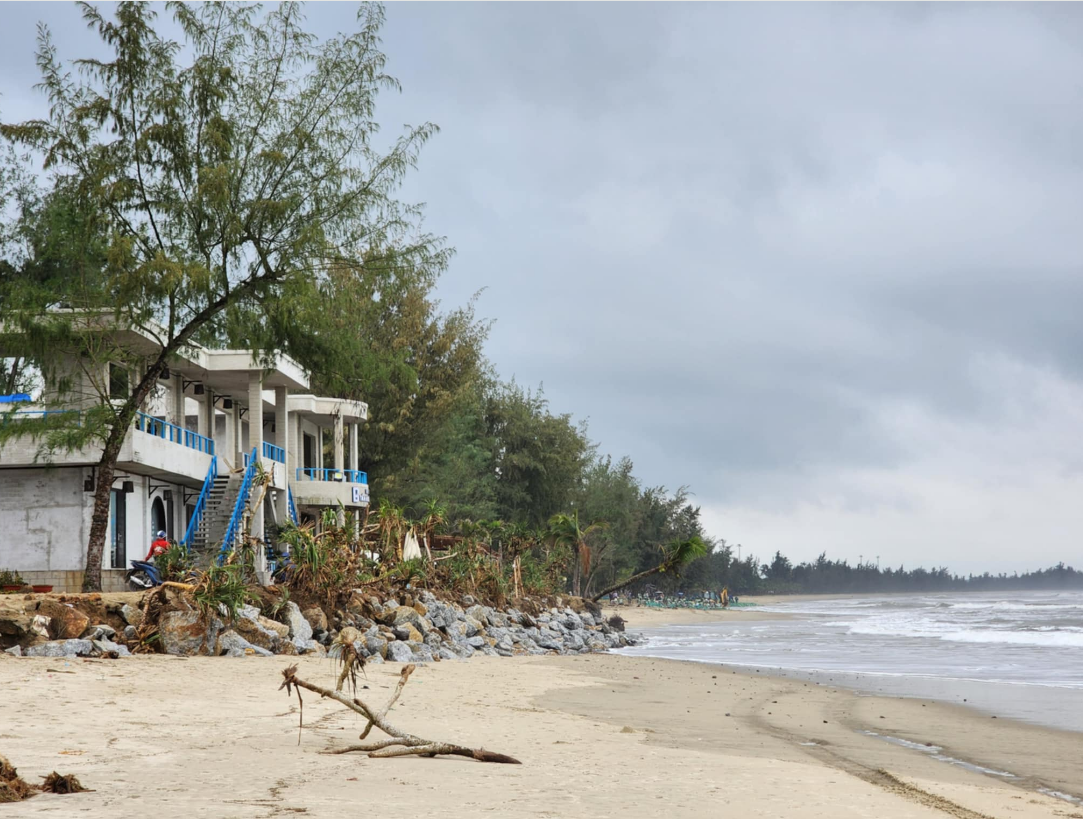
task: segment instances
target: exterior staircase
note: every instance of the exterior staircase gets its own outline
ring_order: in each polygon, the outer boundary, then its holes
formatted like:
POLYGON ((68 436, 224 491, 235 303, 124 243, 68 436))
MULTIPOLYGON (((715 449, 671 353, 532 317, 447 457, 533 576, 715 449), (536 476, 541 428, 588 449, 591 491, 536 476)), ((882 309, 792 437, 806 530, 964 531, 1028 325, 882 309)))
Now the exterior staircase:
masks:
POLYGON ((235 506, 243 478, 237 474, 224 475, 215 478, 208 494, 200 522, 194 533, 190 547, 194 552, 203 553, 220 545, 228 527, 235 506))

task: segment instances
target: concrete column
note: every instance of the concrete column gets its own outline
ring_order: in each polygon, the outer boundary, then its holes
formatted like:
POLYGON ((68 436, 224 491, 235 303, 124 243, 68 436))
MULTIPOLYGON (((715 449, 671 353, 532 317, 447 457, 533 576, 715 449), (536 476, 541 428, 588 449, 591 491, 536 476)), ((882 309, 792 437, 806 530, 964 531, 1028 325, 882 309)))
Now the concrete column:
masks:
POLYGON ((289 435, 290 426, 287 400, 288 390, 284 387, 275 387, 275 443, 284 449, 286 461, 282 466, 287 482, 290 476, 290 469, 294 462, 291 457, 289 435))
POLYGON ((248 414, 249 436, 247 448, 249 454, 254 447, 258 458, 262 454, 263 431, 262 373, 257 372, 250 372, 249 379, 248 414))
POLYGON ((333 443, 334 469, 342 471, 345 467, 344 428, 344 422, 340 413, 334 417, 333 443))
POLYGON ((303 441, 301 427, 301 416, 293 414, 289 414, 289 431, 288 444, 289 452, 288 456, 291 472, 287 474, 287 479, 294 479, 297 468, 304 466, 303 459, 303 441))
POLYGON ((229 455, 232 462, 232 466, 236 468, 244 463, 241 455, 243 447, 242 422, 240 416, 240 405, 235 398, 227 423, 231 425, 232 431, 232 444, 229 455))
POLYGON ((205 403, 201 408, 205 430, 202 434, 213 440, 215 435, 215 416, 214 395, 213 391, 207 388, 204 394, 205 403))
POLYGON ((219 456, 219 460, 226 459, 232 462, 235 457, 236 449, 236 431, 235 424, 236 404, 232 409, 225 410, 224 439, 220 448, 216 443, 216 451, 219 456))
MULTIPOLYGON (((334 417, 334 469, 340 472, 345 469, 344 424, 344 420, 340 410, 334 417)), ((337 513, 337 524, 341 529, 345 524, 345 510, 340 506, 337 513)))
POLYGON ((323 469, 325 465, 323 453, 324 439, 324 431, 321 426, 317 426, 316 446, 317 445, 315 468, 323 469))
POLYGON ((185 424, 185 405, 183 389, 183 377, 179 374, 172 374, 170 381, 170 404, 168 420, 172 423, 179 427, 184 428, 185 424))
POLYGON ((197 412, 197 430, 198 434, 206 436, 208 434, 207 427, 207 421, 206 402, 210 396, 209 391, 205 390, 203 396, 195 396, 198 405, 197 412))
MULTIPOLYGON (((249 372, 249 410, 248 414, 249 430, 249 452, 254 451, 257 458, 262 456, 263 430, 262 374, 262 372, 249 372)), ((263 514, 263 506, 254 516, 251 523, 251 533, 253 537, 262 540, 264 536, 263 514)))
POLYGON ((356 422, 349 425, 349 455, 348 468, 352 470, 359 470, 359 426, 356 422))

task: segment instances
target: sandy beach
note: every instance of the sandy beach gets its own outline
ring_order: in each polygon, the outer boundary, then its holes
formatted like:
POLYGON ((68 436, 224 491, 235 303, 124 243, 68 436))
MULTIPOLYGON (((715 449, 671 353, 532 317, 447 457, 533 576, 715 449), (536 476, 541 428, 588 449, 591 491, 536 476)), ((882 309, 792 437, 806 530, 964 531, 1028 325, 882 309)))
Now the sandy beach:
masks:
MULTIPOLYGON (((459 758, 371 760, 359 755, 324 756, 321 751, 355 742, 363 721, 337 704, 306 693, 299 746, 297 700, 278 690, 281 668, 297 660, 301 677, 331 687, 335 670, 330 661, 311 658, 185 658, 154 656, 115 660, 0 660, 0 749, 31 782, 53 770, 75 774, 95 792, 65 796, 46 795, 0 808, 0 816, 173 817, 336 817, 357 811, 375 815, 593 817, 693 816, 714 808, 754 817, 1083 817, 1083 807, 1038 792, 1038 787, 1080 795, 1083 790, 1083 735, 1039 728, 948 705, 859 696, 846 691, 707 665, 608 655, 572 657, 481 658, 419 666, 392 714, 392 722, 414 733, 514 755, 522 766, 489 765, 459 758), (863 731, 942 746, 944 755, 1017 775, 1010 783, 859 732, 863 731)), ((379 703, 392 690, 399 665, 370 666, 363 696, 379 703)))

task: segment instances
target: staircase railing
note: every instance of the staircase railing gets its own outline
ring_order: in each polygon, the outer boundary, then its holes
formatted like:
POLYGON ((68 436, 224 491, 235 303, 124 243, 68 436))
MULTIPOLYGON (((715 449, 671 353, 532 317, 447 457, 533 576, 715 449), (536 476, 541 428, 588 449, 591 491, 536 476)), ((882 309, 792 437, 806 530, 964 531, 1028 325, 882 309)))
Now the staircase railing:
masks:
POLYGON ((291 487, 287 487, 288 509, 290 519, 295 525, 299 524, 299 518, 291 487))
POLYGON ((248 500, 257 465, 260 461, 254 447, 248 461, 230 520, 223 539, 218 559, 220 563, 229 553, 240 528, 244 508, 248 500))
POLYGON ((199 496, 181 543, 186 550, 190 550, 193 540, 198 529, 204 513, 211 488, 217 475, 217 456, 212 456, 211 462, 199 496))

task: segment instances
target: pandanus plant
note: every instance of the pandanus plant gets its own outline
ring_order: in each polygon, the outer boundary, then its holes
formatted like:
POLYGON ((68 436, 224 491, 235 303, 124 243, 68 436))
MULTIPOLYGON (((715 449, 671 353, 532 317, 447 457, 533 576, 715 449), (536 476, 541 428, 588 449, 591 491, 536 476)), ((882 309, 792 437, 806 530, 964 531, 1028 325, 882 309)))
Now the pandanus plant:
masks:
POLYGON ((397 563, 402 561, 402 553, 403 539, 408 528, 408 524, 403 507, 395 506, 385 498, 380 501, 377 513, 378 520, 377 531, 379 536, 381 560, 387 561, 393 558, 397 563))
POLYGON ((431 549, 431 540, 437 529, 447 524, 447 510, 435 497, 424 504, 424 513, 420 521, 422 541, 427 556, 430 562, 432 558, 431 549))

